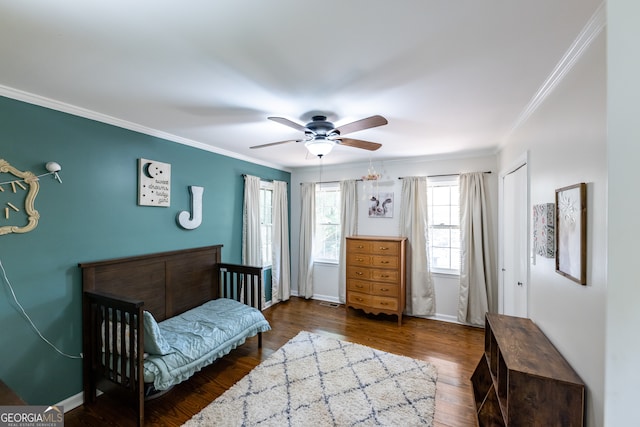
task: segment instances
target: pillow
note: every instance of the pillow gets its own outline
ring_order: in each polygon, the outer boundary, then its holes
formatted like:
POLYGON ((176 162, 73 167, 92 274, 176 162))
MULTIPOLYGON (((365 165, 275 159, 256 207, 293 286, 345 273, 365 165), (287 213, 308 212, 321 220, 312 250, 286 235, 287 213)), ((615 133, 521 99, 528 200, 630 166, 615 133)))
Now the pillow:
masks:
POLYGON ((163 336, 155 319, 151 313, 147 311, 143 311, 144 335, 144 349, 146 353, 158 355, 165 355, 171 352, 171 348, 169 344, 163 336))

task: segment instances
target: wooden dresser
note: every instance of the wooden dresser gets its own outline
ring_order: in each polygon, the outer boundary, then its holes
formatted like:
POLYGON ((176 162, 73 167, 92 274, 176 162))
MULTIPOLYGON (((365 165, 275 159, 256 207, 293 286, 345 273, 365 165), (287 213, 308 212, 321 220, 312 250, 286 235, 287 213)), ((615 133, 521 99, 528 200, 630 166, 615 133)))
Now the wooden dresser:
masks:
POLYGON ((346 291, 346 305, 373 314, 394 314, 398 316, 398 324, 402 325, 402 314, 405 307, 406 249, 406 238, 400 237, 368 236, 353 236, 346 238, 347 244, 346 291))
POLYGON ((486 317, 485 336, 485 351, 471 379, 476 406, 479 426, 550 426, 575 427, 584 425, 585 385, 577 374, 537 326, 529 319, 488 313, 486 317))

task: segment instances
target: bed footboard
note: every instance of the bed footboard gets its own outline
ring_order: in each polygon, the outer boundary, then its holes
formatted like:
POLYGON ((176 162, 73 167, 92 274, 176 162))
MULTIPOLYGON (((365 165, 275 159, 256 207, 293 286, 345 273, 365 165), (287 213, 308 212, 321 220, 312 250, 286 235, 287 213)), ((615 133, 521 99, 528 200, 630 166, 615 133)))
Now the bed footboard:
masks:
MULTIPOLYGON (((263 268, 243 265, 224 263, 220 263, 218 266, 220 281, 220 297, 234 299, 262 311, 263 268)), ((258 347, 262 348, 262 331, 258 335, 258 347)))
POLYGON ((138 417, 138 425, 142 425, 144 418, 144 378, 143 363, 144 359, 143 342, 144 337, 143 324, 143 312, 144 302, 124 299, 116 296, 103 293, 85 291, 83 295, 83 381, 84 403, 95 403, 97 389, 103 379, 119 385, 124 392, 132 397, 138 417))

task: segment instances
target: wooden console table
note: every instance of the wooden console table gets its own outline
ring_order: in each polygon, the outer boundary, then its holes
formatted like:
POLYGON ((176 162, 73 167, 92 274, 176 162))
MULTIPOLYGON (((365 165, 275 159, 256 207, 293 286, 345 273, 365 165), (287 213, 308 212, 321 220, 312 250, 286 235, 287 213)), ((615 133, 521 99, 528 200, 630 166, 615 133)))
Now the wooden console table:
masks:
POLYGON ((584 426, 585 385, 577 374, 537 326, 529 319, 487 313, 485 329, 485 352, 471 377, 479 424, 481 426, 584 426))

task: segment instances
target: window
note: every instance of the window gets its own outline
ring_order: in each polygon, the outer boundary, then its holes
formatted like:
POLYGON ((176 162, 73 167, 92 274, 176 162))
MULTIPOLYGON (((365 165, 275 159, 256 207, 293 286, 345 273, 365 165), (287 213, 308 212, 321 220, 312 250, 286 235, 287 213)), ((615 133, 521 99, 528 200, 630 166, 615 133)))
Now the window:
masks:
POLYGON ((267 267, 272 265, 272 230, 273 226, 272 215, 273 184, 270 182, 261 181, 259 208, 260 210, 261 236, 261 255, 263 267, 267 267))
POLYGON ((459 274, 460 266, 460 238, 459 215, 459 188, 458 179, 452 180, 448 178, 444 180, 430 179, 428 183, 429 229, 429 241, 432 271, 450 274, 459 274))
POLYGON ((316 261, 325 262, 338 263, 339 259, 341 226, 340 225, 340 190, 338 184, 318 184, 316 187, 316 223, 314 257, 316 261))

